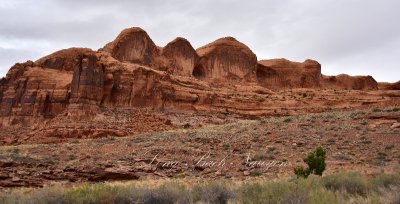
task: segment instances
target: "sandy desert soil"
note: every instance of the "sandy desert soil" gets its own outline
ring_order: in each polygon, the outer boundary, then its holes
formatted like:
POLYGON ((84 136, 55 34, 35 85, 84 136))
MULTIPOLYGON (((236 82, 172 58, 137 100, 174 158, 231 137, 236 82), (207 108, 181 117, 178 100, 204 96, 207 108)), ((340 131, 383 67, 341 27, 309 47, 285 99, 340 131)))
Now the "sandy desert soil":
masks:
POLYGON ((354 170, 369 176, 384 172, 389 174, 400 170, 400 106, 381 109, 330 111, 322 113, 277 117, 271 117, 255 120, 246 120, 220 125, 209 125, 202 127, 192 127, 188 125, 178 129, 149 133, 145 133, 124 137, 108 137, 80 140, 75 138, 62 143, 42 144, 29 144, 0 147, 0 187, 39 186, 55 182, 74 182, 133 179, 184 178, 228 178, 240 180, 256 177, 273 178, 293 176, 293 167, 305 165, 301 159, 318 146, 322 146, 327 152, 327 174, 343 170, 354 170))

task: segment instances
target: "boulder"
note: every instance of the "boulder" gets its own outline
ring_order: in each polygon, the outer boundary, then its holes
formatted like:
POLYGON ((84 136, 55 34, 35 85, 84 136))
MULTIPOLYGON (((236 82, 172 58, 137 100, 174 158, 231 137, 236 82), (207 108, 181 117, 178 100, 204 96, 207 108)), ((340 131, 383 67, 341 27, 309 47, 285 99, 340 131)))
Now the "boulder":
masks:
POLYGON ((396 128, 400 128, 400 123, 393 123, 391 127, 392 129, 396 128))

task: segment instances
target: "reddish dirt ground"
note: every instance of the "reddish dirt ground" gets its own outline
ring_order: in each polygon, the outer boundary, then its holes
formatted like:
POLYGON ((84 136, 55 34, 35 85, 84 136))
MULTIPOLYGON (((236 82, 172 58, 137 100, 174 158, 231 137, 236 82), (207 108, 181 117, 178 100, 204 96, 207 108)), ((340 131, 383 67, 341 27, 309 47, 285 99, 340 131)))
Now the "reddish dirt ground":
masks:
POLYGON ((31 186, 41 186, 54 182, 75 182, 132 179, 197 177, 212 178, 219 177, 237 179, 245 179, 253 177, 262 177, 273 178, 293 176, 293 167, 304 165, 301 159, 318 146, 324 147, 327 152, 327 173, 351 169, 369 175, 382 172, 389 173, 399 171, 400 163, 400 128, 395 126, 400 122, 400 110, 398 106, 382 109, 374 109, 335 111, 328 111, 323 113, 278 117, 268 117, 256 120, 248 120, 220 125, 209 125, 199 128, 187 126, 179 129, 139 134, 126 137, 107 137, 91 139, 71 139, 67 142, 48 144, 34 144, 0 147, 0 185, 4 187, 31 186))

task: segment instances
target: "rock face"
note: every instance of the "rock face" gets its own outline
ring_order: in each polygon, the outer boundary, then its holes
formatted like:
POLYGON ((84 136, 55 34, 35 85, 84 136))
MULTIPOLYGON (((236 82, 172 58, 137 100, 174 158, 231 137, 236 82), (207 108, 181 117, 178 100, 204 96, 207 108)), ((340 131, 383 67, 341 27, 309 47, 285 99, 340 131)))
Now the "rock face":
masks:
POLYGON ((322 79, 322 84, 324 88, 342 89, 353 90, 377 90, 378 88, 378 84, 373 77, 369 76, 351 76, 344 74, 340 74, 342 75, 334 76, 323 76, 322 79))
MULTIPOLYGON (((294 62, 284 59, 262 60, 258 62, 255 54, 244 44, 231 37, 222 38, 195 50, 185 38, 177 38, 162 48, 155 45, 146 32, 139 28, 130 28, 123 31, 117 38, 102 49, 95 51, 85 48, 72 48, 59 51, 38 60, 15 64, 0 82, 0 140, 12 141, 16 132, 3 129, 10 127, 29 128, 22 135, 40 137, 45 136, 54 137, 45 141, 59 141, 63 138, 77 137, 81 138, 111 135, 121 136, 153 130, 167 130, 173 126, 170 120, 154 113, 170 111, 177 113, 209 112, 227 115, 233 113, 242 116, 275 114, 274 110, 270 110, 271 104, 269 96, 281 90, 290 88, 347 89, 366 90, 377 89, 377 82, 371 77, 353 77, 342 75, 329 77, 321 75, 321 64, 310 59, 302 63, 294 62), (155 112, 142 113, 141 110, 151 110, 155 112)), ((286 105, 297 106, 297 102, 289 101, 286 105)), ((398 83, 393 85, 391 89, 398 89, 398 83)))
POLYGON ((165 77, 165 73, 161 73, 154 70, 143 67, 137 66, 128 71, 123 71, 121 70, 111 73, 107 70, 107 79, 104 85, 104 94, 102 102, 103 105, 111 107, 116 106, 141 107, 145 106, 152 107, 162 107, 163 101, 164 93, 168 92, 170 88, 162 86, 163 77, 165 77))
POLYGON ((378 83, 379 89, 386 90, 400 90, 400 81, 393 83, 378 83))
POLYGON ((168 61, 169 72, 175 75, 188 76, 192 76, 192 74, 194 67, 197 63, 199 57, 198 56, 195 50, 191 45, 190 42, 183 38, 177 38, 166 45, 162 50, 162 54, 168 61))
POLYGON ((37 65, 41 67, 54 69, 66 71, 74 71, 75 64, 76 64, 75 60, 81 56, 85 54, 94 54, 94 53, 91 49, 85 48, 70 48, 68 49, 64 49, 56 52, 50 55, 44 57, 40 59, 35 62, 37 65))
POLYGON ((104 72, 102 65, 98 63, 98 58, 94 55, 82 55, 77 57, 72 80, 71 84, 70 103, 86 103, 99 105, 101 101, 103 96, 104 76, 103 72, 104 72))
POLYGON ((135 27, 129 28, 122 31, 114 41, 106 45, 103 49, 104 50, 111 53, 111 56, 120 61, 125 61, 133 63, 143 64, 146 65, 150 65, 154 62, 154 58, 158 55, 158 49, 154 43, 145 31, 140 28, 135 27))
POLYGON ((277 90, 275 89, 290 88, 315 88, 320 87, 321 69, 321 65, 317 61, 311 60, 307 60, 302 63, 294 62, 284 59, 274 59, 270 60, 263 60, 259 61, 257 68, 257 80, 259 84, 267 88, 277 90))
POLYGON ((391 90, 400 90, 400 81, 397 82, 392 84, 389 86, 390 91, 391 90))
POLYGON ((210 81, 239 81, 243 80, 248 81, 255 81, 257 62, 257 57, 247 46, 231 37, 225 37, 217 40, 196 50, 200 57, 199 62, 193 70, 193 76, 199 79, 210 81))
POLYGON ((33 62, 27 62, 22 64, 17 64, 12 67, 5 78, 1 79, 1 94, 0 107, 1 121, 3 124, 28 123, 30 120, 25 120, 27 116, 40 117, 53 117, 59 113, 68 105, 69 93, 69 89, 72 77, 72 72, 62 72, 58 70, 39 67, 33 62))

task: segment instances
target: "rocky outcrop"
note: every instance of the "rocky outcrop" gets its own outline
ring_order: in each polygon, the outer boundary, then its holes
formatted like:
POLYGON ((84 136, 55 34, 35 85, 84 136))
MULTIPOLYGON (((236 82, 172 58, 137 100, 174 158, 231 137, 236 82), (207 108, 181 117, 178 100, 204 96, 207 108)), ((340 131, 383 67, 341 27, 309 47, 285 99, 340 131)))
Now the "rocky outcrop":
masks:
POLYGON ((322 84, 323 88, 339 89, 354 90, 377 90, 378 88, 378 84, 373 77, 369 76, 351 76, 344 74, 340 74, 342 75, 334 76, 323 76, 322 79, 322 84))
POLYGON ((400 90, 400 81, 393 83, 383 83, 385 82, 378 83, 379 89, 384 90, 400 90))
POLYGON ((311 60, 307 60, 302 63, 297 62, 293 62, 285 59, 274 59, 270 60, 263 60, 259 61, 257 68, 257 79, 258 83, 264 87, 271 89, 294 88, 315 88, 320 87, 321 69, 321 65, 317 61, 311 60))
POLYGON ((158 49, 154 43, 145 31, 140 28, 134 27, 133 28, 129 28, 122 31, 114 41, 106 45, 102 50, 109 52, 116 60, 147 65, 151 65, 154 63, 154 59, 158 54, 158 49))
MULTIPOLYGON (((14 142, 15 129, 6 130, 3 128, 14 127, 27 128, 20 135, 28 137, 25 141, 37 141, 31 137, 47 137, 36 140, 49 142, 61 141, 65 138, 77 137, 81 138, 98 137, 109 135, 122 136, 154 130, 167 130, 174 126, 170 120, 163 118, 165 112, 192 114, 193 113, 219 113, 226 117, 235 114, 239 117, 253 117, 282 114, 290 114, 286 106, 299 107, 309 103, 285 98, 284 109, 275 109, 273 100, 277 99, 281 89, 296 88, 313 88, 364 90, 377 89, 377 82, 371 77, 351 77, 346 75, 332 76, 321 76, 321 65, 313 59, 300 63, 284 59, 262 60, 258 62, 255 54, 244 44, 231 37, 222 38, 195 50, 185 38, 177 38, 162 48, 155 45, 146 32, 139 28, 130 28, 123 31, 117 38, 102 49, 95 51, 85 48, 70 48, 53 53, 34 62, 18 63, 11 68, 5 77, 0 80, 0 129, 0 140, 8 144, 14 142), (160 117, 155 114, 141 114, 139 110, 150 110, 163 113, 160 117)), ((389 87, 395 90, 399 83, 389 87)), ((307 93, 298 93, 306 99, 307 93)), ((182 119, 173 118, 181 124, 182 119)), ((336 103, 329 101, 321 105, 336 103)))
POLYGON ((199 62, 193 70, 193 76, 199 79, 209 81, 217 81, 221 82, 228 81, 255 81, 257 62, 257 57, 247 46, 231 37, 228 37, 219 39, 196 50, 200 57, 199 62))
POLYGON ((99 106, 103 97, 104 81, 104 69, 103 65, 99 63, 97 56, 93 54, 85 54, 78 56, 75 60, 75 66, 71 83, 70 88, 69 97, 68 116, 72 117, 76 119, 87 119, 92 118, 98 114, 99 110, 99 106))
MULTIPOLYGON (((16 64, 1 81, 1 103, 0 110, 2 118, 2 124, 19 124, 24 123, 29 124, 38 122, 36 118, 53 118, 63 111, 72 104, 100 104, 102 97, 104 77, 103 76, 103 68, 98 64, 95 52, 88 49, 80 48, 73 48, 59 51, 40 59, 34 63, 30 61, 22 64, 16 64)), ((81 112, 82 106, 78 105, 76 113, 81 112)))
POLYGON ((76 62, 72 79, 71 84, 70 103, 86 103, 99 105, 103 97, 104 69, 102 65, 98 61, 97 57, 94 55, 82 55, 75 59, 76 62))
POLYGON ((68 72, 61 72, 58 70, 39 67, 33 62, 29 62, 21 64, 16 64, 8 73, 6 77, 2 79, 1 86, 1 105, 0 103, 1 120, 2 124, 24 123, 28 124, 33 121, 25 116, 53 117, 62 111, 68 105, 69 93, 69 88, 72 77, 72 73, 68 72))
POLYGON ((45 68, 55 69, 65 71, 74 71, 76 60, 77 59, 84 55, 93 54, 95 53, 90 49, 86 48, 70 48, 68 49, 64 49, 51 54, 40 59, 35 62, 38 66, 45 68))
POLYGON ((164 95, 170 88, 167 86, 163 86, 162 82, 166 76, 165 73, 139 66, 134 66, 129 71, 119 70, 111 72, 107 71, 107 78, 104 84, 104 94, 102 102, 102 105, 112 107, 114 106, 141 107, 145 106, 159 108, 163 105, 164 95))
POLYGON ((198 56, 195 50, 191 45, 190 42, 183 38, 177 38, 166 45, 162 50, 162 56, 168 60, 168 68, 169 72, 175 75, 188 76, 192 76, 193 71, 194 67, 197 63, 199 57, 198 56))

